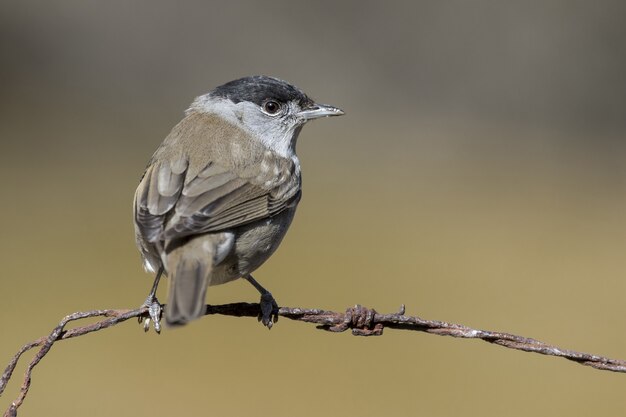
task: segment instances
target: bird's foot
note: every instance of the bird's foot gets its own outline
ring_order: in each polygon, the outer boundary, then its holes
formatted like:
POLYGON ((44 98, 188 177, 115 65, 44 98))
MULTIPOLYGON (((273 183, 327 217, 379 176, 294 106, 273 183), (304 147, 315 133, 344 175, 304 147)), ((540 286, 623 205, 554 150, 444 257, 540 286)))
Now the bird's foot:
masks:
POLYGON ((163 310, 162 306, 158 300, 155 295, 150 295, 142 305, 142 307, 148 307, 147 316, 145 315, 139 317, 139 322, 142 323, 145 332, 149 331, 151 321, 153 324, 153 326, 156 333, 159 334, 161 330, 161 326, 160 322, 162 317, 163 310))
POLYGON ((274 323, 278 321, 278 311, 279 307, 277 303, 270 292, 266 291, 261 294, 260 303, 260 311, 258 319, 263 325, 271 329, 274 323))
POLYGON ((261 295, 260 304, 260 312, 257 319, 262 322, 269 329, 271 329, 273 325, 278 319, 278 305, 270 292, 261 285, 249 274, 242 277, 253 285, 261 295))

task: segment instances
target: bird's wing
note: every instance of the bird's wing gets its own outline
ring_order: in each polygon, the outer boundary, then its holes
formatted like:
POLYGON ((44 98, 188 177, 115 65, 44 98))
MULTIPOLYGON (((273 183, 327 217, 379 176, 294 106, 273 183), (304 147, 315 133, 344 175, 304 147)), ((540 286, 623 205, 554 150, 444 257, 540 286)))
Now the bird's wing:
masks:
POLYGON ((211 161, 192 178, 187 178, 188 164, 185 160, 163 161, 154 162, 147 170, 137 190, 135 200, 135 220, 138 230, 147 241, 172 240, 195 234, 221 231, 275 215, 291 205, 297 203, 300 196, 300 181, 294 162, 290 159, 281 158, 273 161, 272 170, 265 169, 261 175, 245 178, 245 171, 255 172, 244 168, 239 170, 227 169, 211 161))
POLYGON ((150 164, 144 173, 135 193, 134 206, 134 220, 138 238, 153 243, 159 241, 164 229, 165 222, 179 198, 183 188, 185 175, 188 168, 188 162, 181 157, 176 163, 170 163, 150 164))

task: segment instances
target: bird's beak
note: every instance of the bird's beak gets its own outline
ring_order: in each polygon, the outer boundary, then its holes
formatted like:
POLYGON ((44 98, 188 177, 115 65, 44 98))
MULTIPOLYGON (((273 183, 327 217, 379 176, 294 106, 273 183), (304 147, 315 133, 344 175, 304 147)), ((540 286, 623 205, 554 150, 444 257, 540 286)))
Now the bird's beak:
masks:
POLYGON ((306 121, 322 117, 339 116, 345 114, 342 110, 336 107, 328 105, 315 103, 311 106, 297 113, 298 116, 302 118, 306 121))

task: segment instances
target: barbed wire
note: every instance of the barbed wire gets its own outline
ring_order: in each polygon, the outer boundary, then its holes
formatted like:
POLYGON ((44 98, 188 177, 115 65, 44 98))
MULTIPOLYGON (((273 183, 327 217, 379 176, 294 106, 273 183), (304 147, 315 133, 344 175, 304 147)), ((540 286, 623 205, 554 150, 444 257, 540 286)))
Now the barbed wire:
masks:
MULTIPOLYGON (((418 331, 444 336, 469 339, 478 339, 507 348, 563 358, 601 370, 626 373, 626 361, 561 348, 534 339, 507 333, 475 329, 463 325, 405 315, 404 304, 397 313, 383 314, 356 304, 343 312, 338 312, 319 309, 280 307, 276 315, 293 320, 317 324, 317 328, 333 332, 342 332, 350 329, 355 336, 381 336, 385 328, 418 331)), ((149 306, 143 306, 137 309, 113 309, 78 312, 65 316, 49 334, 24 345, 11 359, 0 379, 0 396, 2 395, 22 355, 35 347, 41 347, 27 367, 19 394, 6 411, 3 417, 16 417, 18 409, 24 402, 31 384, 33 369, 46 355, 54 343, 109 328, 132 318, 143 321, 145 330, 149 328, 149 306), (70 322, 95 317, 104 317, 99 322, 68 329, 64 329, 70 322)), ((234 303, 219 305, 206 305, 204 315, 224 315, 242 317, 259 317, 261 311, 258 303, 234 303)))

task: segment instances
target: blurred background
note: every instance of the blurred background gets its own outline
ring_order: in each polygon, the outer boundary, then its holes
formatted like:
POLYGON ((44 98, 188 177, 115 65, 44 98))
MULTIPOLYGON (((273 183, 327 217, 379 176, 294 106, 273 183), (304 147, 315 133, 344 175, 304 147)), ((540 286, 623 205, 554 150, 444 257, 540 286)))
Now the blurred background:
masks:
MULTIPOLYGON (((144 301, 153 278, 144 272, 134 242, 130 201, 149 158, 195 96, 229 80, 251 74, 269 74, 291 81, 319 101, 343 107, 347 116, 310 123, 303 131, 298 149, 304 172, 304 195, 295 220, 281 248, 254 276, 274 293, 280 305, 343 310, 356 302, 389 313, 405 302, 408 314, 533 337, 568 348, 626 359, 626 3, 620 1, 442 2, 314 1, 66 1, 44 2, 5 0, 0 3, 0 168, 2 204, 0 208, 0 361, 2 367, 22 344, 48 333, 65 314, 80 310, 136 307, 144 301)), ((208 317, 181 329, 145 334, 135 322, 59 344, 35 370, 33 386, 20 415, 110 416, 199 415, 239 416, 522 415, 620 415, 625 409, 626 376, 581 367, 566 361, 504 349, 484 343, 389 330, 379 339, 321 332, 309 325, 282 320, 269 332, 253 319, 208 317)), ((257 292, 243 281, 209 289, 208 302, 258 301, 257 292)), ((0 401, 3 410, 17 394, 24 363, 0 401)))

